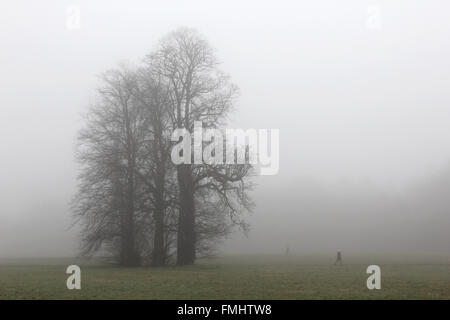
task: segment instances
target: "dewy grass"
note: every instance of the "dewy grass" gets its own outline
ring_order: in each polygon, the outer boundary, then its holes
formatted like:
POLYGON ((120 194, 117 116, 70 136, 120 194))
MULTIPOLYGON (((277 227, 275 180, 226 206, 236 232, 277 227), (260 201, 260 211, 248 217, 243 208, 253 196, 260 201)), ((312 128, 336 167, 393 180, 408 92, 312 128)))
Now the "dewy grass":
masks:
POLYGON ((316 256, 282 256, 268 255, 262 256, 252 255, 250 256, 230 256, 218 259, 199 260, 196 265, 185 267, 151 268, 119 268, 95 262, 74 261, 70 259, 30 260, 0 261, 0 299, 450 299, 450 264, 448 259, 435 259, 415 257, 393 260, 388 257, 379 257, 378 262, 381 268, 382 290, 368 290, 366 286, 366 267, 373 262, 362 256, 347 259, 342 266, 334 266, 332 257, 316 256), (70 263, 78 263, 81 268, 81 290, 67 290, 66 285, 67 275, 64 270, 70 263))

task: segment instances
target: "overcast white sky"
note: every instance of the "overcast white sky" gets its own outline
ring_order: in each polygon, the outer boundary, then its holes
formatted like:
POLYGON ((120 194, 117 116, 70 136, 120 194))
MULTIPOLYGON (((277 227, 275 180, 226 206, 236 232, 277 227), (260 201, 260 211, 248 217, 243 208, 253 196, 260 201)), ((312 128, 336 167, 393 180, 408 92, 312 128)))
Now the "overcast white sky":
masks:
MULTIPOLYGON (((81 124, 80 117, 93 97, 98 80, 95 76, 122 61, 129 60, 136 63, 156 45, 158 39, 179 26, 194 27, 205 35, 216 49, 223 68, 241 89, 241 96, 229 126, 245 128, 280 128, 280 175, 259 178, 255 199, 258 208, 258 199, 279 203, 281 192, 296 197, 290 188, 297 179, 308 178, 329 183, 364 181, 389 190, 398 190, 411 181, 438 170, 450 160, 450 45, 450 4, 446 1, 366 1, 362 0, 258 1, 115 1, 3 1, 0 5, 0 255, 69 255, 76 249, 75 230, 67 231, 70 221, 68 204, 76 188, 76 166, 74 156, 76 134, 81 124), (80 8, 80 29, 70 30, 66 26, 70 4, 80 8), (379 28, 369 28, 376 18, 379 11, 379 28)), ((267 215, 259 221, 257 209, 251 219, 256 235, 260 224, 269 225, 272 218, 267 215)), ((252 250, 251 238, 240 247, 252 250)))

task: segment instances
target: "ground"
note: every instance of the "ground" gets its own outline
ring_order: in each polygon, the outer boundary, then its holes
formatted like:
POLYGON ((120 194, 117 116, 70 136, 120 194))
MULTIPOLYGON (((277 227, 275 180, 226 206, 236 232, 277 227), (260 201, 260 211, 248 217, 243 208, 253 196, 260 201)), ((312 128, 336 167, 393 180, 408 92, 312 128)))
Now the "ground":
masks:
POLYGON ((450 299, 450 257, 411 256, 394 258, 383 256, 377 257, 349 256, 344 254, 344 266, 333 266, 333 256, 279 256, 271 255, 224 256, 220 258, 199 260, 196 265, 187 267, 149 268, 119 268, 96 261, 86 261, 74 259, 0 259, 0 299, 450 299), (78 264, 81 268, 81 290, 67 290, 65 268, 71 264, 78 264), (368 290, 366 286, 366 267, 372 263, 381 266, 381 290, 368 290))

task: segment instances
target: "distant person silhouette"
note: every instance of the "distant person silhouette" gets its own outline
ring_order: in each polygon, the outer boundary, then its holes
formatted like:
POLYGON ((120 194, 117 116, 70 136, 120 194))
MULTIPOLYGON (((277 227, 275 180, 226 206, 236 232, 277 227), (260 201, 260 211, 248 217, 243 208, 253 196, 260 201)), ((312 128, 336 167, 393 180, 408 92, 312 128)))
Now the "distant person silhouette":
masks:
POLYGON ((288 245, 287 245, 285 253, 287 255, 289 255, 290 250, 290 246, 288 245))
POLYGON ((340 251, 337 252, 337 257, 336 261, 334 265, 338 265, 336 264, 342 265, 342 256, 340 251))

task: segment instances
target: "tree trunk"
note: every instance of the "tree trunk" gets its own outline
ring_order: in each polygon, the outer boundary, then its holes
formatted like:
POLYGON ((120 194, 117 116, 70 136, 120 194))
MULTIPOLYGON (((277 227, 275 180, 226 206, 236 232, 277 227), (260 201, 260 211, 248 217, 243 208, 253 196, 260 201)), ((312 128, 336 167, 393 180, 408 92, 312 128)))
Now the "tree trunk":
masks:
POLYGON ((177 174, 180 193, 180 210, 178 228, 177 255, 177 265, 190 265, 194 263, 195 259, 195 247, 196 243, 195 226, 195 219, 194 188, 191 167, 189 164, 182 164, 177 167, 177 174))
POLYGON ((124 215, 122 223, 122 244, 121 261, 121 265, 130 267, 139 266, 140 262, 140 258, 135 247, 134 226, 134 192, 135 194, 134 187, 135 182, 134 179, 134 169, 135 165, 133 156, 129 156, 128 159, 129 166, 127 181, 127 190, 126 194, 124 215))
POLYGON ((165 255, 164 232, 165 234, 164 217, 164 183, 165 173, 162 168, 158 168, 157 173, 158 175, 156 183, 156 187, 157 191, 155 197, 155 206, 154 217, 155 225, 154 238, 152 258, 152 266, 157 267, 164 266, 166 258, 165 255))

